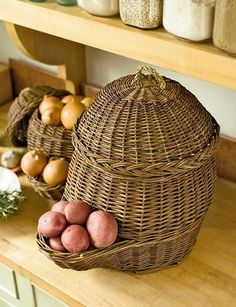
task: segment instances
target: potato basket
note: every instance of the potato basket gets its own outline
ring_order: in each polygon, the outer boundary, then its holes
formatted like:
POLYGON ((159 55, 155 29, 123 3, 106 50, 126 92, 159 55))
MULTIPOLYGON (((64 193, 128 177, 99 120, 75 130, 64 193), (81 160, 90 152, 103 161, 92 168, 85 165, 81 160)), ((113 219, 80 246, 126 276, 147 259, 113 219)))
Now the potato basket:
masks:
POLYGON ((73 152, 72 137, 72 131, 64 128, 63 126, 56 127, 56 126, 47 125, 43 124, 39 116, 39 112, 38 107, 34 112, 29 122, 27 133, 28 149, 31 150, 36 149, 41 149, 46 155, 51 156, 55 156, 62 157, 69 161, 70 161, 73 152))
POLYGON ((46 86, 38 86, 31 88, 26 88, 21 91, 19 95, 14 101, 11 106, 8 115, 8 121, 7 132, 10 137, 12 144, 16 146, 27 146, 27 131, 29 120, 31 116, 34 111, 38 107, 42 100, 44 95, 47 95, 61 97, 71 94, 67 91, 63 90, 59 90, 46 86))
POLYGON ((63 268, 78 270, 86 270, 96 268, 103 268, 136 272, 144 272, 153 271, 153 268, 159 269, 177 264, 189 253, 196 240, 196 237, 199 231, 200 225, 199 223, 190 230, 178 237, 168 239, 161 241, 155 240, 143 242, 139 242, 134 240, 123 240, 107 248, 99 249, 94 249, 78 254, 68 253, 64 253, 52 250, 49 246, 46 239, 40 235, 37 236, 37 242, 42 252, 59 266, 63 268))
POLYGON ((157 270, 177 264, 190 252, 196 240, 203 219, 211 202, 216 179, 216 171, 215 154, 218 141, 219 127, 215 120, 194 95, 177 82, 159 75, 151 67, 139 67, 136 74, 123 77, 110 83, 98 94, 90 108, 84 114, 77 126, 72 139, 74 148, 63 198, 67 200, 82 199, 88 202, 93 208, 108 211, 115 216, 119 226, 119 242, 105 249, 90 250, 81 254, 61 253, 50 249, 45 238, 38 236, 37 241, 42 251, 51 259, 61 267, 82 270, 99 267, 138 272, 157 270), (146 75, 141 72, 146 69, 150 74, 146 75))

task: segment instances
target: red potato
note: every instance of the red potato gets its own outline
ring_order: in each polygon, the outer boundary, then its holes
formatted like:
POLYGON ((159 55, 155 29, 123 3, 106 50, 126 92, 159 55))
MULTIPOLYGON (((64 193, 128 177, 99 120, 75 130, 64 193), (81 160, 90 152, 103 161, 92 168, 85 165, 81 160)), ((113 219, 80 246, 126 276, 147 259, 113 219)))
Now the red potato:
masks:
POLYGON ((51 209, 51 211, 54 211, 59 212, 63 214, 64 214, 65 207, 67 206, 68 202, 69 201, 59 201, 59 202, 53 205, 51 209))
POLYGON ((91 208, 86 202, 79 200, 73 200, 75 201, 70 201, 66 207, 65 208, 64 213, 69 224, 76 224, 81 225, 85 224, 88 217, 91 212, 91 208))
POLYGON ((62 246, 61 238, 59 237, 55 237, 53 238, 49 238, 49 244, 52 249, 58 251, 62 252, 66 252, 67 251, 63 245, 62 246))
POLYGON ((88 249, 90 244, 90 241, 89 236, 86 230, 86 229, 79 225, 69 225, 63 232, 61 236, 61 240, 63 245, 66 249, 72 253, 79 253, 88 249))
POLYGON ((65 216, 61 213, 54 211, 49 211, 45 213, 39 218, 38 225, 38 232, 44 236, 47 237, 57 237, 65 228, 67 224, 65 216))
POLYGON ((91 241, 94 246, 98 248, 104 248, 109 246, 113 244, 115 241, 117 237, 118 231, 118 226, 116 220, 113 216, 113 215, 109 213, 104 211, 98 210, 99 211, 95 211, 90 214, 87 220, 86 227, 88 232, 90 236, 91 241))

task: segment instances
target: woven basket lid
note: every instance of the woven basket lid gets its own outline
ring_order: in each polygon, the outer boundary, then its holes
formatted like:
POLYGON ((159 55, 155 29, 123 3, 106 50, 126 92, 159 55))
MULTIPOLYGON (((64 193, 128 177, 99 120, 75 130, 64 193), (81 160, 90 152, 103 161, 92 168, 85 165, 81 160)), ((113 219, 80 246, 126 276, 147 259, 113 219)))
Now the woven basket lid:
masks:
POLYGON ((84 150, 88 151, 92 155, 115 161, 134 163, 146 163, 169 162, 183 159, 194 155, 208 146, 216 133, 218 126, 211 114, 207 111, 193 94, 176 81, 158 75, 156 71, 151 68, 146 66, 142 66, 138 70, 136 74, 123 77, 116 80, 105 86, 96 97, 93 104, 84 114, 77 127, 77 141, 84 150), (141 72, 146 69, 150 74, 146 76, 141 72))

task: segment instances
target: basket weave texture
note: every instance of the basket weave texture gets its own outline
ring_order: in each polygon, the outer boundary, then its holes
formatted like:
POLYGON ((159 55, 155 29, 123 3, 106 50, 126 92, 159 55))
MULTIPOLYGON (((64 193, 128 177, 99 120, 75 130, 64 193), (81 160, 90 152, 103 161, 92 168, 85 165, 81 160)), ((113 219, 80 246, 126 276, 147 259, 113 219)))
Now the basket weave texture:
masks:
POLYGON ((98 95, 91 106, 82 117, 73 136, 74 151, 70 165, 65 191, 63 197, 68 200, 82 199, 88 202, 94 208, 112 212, 118 221, 120 242, 106 249, 90 251, 80 254, 68 254, 51 251, 44 238, 38 236, 38 243, 43 251, 60 266, 79 270, 97 267, 103 267, 137 272, 156 270, 179 263, 191 250, 196 240, 202 221, 211 202, 216 179, 215 154, 219 131, 219 127, 214 119, 201 104, 196 97, 175 81, 160 76, 150 67, 141 67, 136 74, 123 77, 108 84, 98 95), (141 72, 146 68, 151 74, 145 75, 141 72))
POLYGON ((27 146, 27 131, 29 120, 32 115, 33 111, 38 107, 42 100, 44 95, 47 95, 61 97, 71 94, 67 91, 63 90, 59 90, 46 86, 38 86, 31 88, 26 88, 21 91, 19 95, 12 104, 8 114, 8 121, 7 132, 11 139, 12 144, 16 146, 27 146))
POLYGON ((42 197, 47 199, 51 199, 57 201, 58 201, 62 198, 65 187, 65 183, 63 183, 53 186, 47 184, 43 182, 42 178, 36 178, 29 176, 28 177, 29 182, 33 185, 35 191, 42 197))
POLYGON ((41 149, 46 155, 51 156, 63 157, 70 161, 73 152, 72 137, 72 131, 67 129, 62 126, 57 127, 43 124, 39 116, 39 111, 40 110, 36 109, 33 114, 29 122, 27 133, 28 149, 31 150, 36 149, 41 149))

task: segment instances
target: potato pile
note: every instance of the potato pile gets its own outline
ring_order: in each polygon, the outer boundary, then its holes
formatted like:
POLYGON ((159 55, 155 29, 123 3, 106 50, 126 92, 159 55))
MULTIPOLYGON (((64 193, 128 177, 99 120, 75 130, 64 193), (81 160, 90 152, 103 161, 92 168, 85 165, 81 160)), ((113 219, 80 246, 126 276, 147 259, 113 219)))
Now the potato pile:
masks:
POLYGON ((47 125, 59 126, 62 125, 67 129, 72 129, 77 120, 81 116, 85 109, 91 105, 93 98, 89 97, 82 98, 78 96, 74 95, 70 95, 66 96, 61 100, 54 96, 49 96, 45 95, 39 107, 39 111, 41 115, 41 119, 44 124, 47 125))
POLYGON ((49 185, 54 186, 59 184, 65 182, 68 172, 69 164, 64 158, 52 157, 49 160, 46 156, 41 150, 33 150, 26 153, 23 157, 21 161, 21 166, 22 170, 26 175, 34 177, 42 176, 45 183, 49 185))
POLYGON ((64 252, 79 253, 87 250, 92 247, 99 248, 104 248, 110 246, 116 241, 118 232, 118 226, 115 218, 110 213, 100 210, 92 212, 91 207, 85 202, 81 200, 75 200, 73 201, 61 201, 53 205, 52 209, 41 216, 38 222, 38 233, 48 238, 48 243, 53 250, 64 252))

